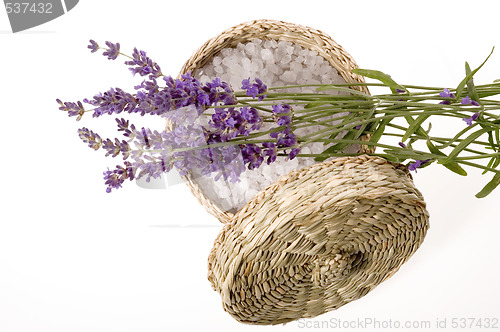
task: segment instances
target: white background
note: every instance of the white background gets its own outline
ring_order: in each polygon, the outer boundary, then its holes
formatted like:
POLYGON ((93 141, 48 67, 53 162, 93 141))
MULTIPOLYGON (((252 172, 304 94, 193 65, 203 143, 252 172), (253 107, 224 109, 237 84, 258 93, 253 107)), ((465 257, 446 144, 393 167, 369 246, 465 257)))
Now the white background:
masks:
MULTIPOLYGON (((449 328, 453 318, 500 318, 500 244, 499 191, 480 201, 473 196, 491 178, 470 170, 470 177, 462 178, 437 165, 419 171, 414 181, 427 199, 432 225, 422 247, 397 274, 363 298, 315 319, 271 327, 241 325, 223 311, 219 295, 212 290, 206 278, 207 256, 221 225, 201 207, 183 184, 161 190, 144 190, 133 184, 107 195, 102 180, 102 171, 117 164, 120 160, 106 160, 102 153, 92 151, 79 141, 76 130, 84 125, 113 137, 114 119, 83 119, 79 124, 59 111, 55 99, 74 101, 116 86, 129 90, 139 81, 131 76, 121 60, 113 62, 86 49, 88 40, 121 42, 123 51, 131 52, 135 45, 161 64, 164 73, 177 74, 183 64, 203 42, 235 24, 259 18, 278 19, 313 27, 328 33, 355 58, 360 67, 379 69, 391 74, 398 82, 455 87, 463 76, 463 65, 466 60, 475 68, 495 45, 499 48, 476 78, 476 83, 487 83, 500 77, 500 39, 496 1, 454 2, 444 1, 244 1, 110 1, 82 0, 72 11, 56 20, 24 32, 12 35, 5 11, 0 10, 0 89, 1 199, 0 220, 0 332, 41 331, 195 331, 304 330, 305 326, 338 319, 345 321, 369 318, 385 321, 431 321, 434 331, 436 319, 446 319, 449 328)), ((148 118, 137 122, 162 128, 162 120, 148 118)))

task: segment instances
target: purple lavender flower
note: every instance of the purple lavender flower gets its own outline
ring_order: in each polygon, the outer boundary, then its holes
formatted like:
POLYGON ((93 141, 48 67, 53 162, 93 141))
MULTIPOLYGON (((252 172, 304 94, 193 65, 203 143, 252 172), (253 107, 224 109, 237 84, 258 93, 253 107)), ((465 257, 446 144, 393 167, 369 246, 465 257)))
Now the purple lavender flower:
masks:
POLYGON ((60 106, 59 109, 60 110, 68 112, 68 117, 77 116, 77 122, 81 119, 85 112, 85 110, 81 102, 79 101, 75 103, 73 102, 63 102, 59 99, 56 99, 56 102, 58 102, 60 106))
POLYGON ((105 183, 107 186, 106 192, 109 193, 114 189, 122 188, 121 187, 124 181, 128 179, 133 181, 134 177, 134 170, 130 162, 125 162, 124 166, 117 165, 115 169, 111 171, 108 169, 107 171, 103 172, 105 183))
POLYGON ((244 164, 247 164, 248 169, 252 170, 253 169, 259 168, 263 161, 264 161, 264 157, 262 154, 262 150, 257 145, 253 144, 247 144, 245 145, 240 145, 241 151, 243 158, 244 164))
POLYGON ((445 98, 455 98, 455 95, 452 93, 451 93, 449 89, 445 88, 444 88, 442 92, 439 93, 440 97, 445 98))
POLYGON ((288 156, 289 160, 291 160, 295 158, 300 152, 300 148, 292 148, 288 156))
POLYGON ((411 171, 413 171, 417 172, 417 168, 419 168, 428 163, 431 159, 426 159, 428 160, 416 160, 415 162, 411 163, 408 165, 408 169, 411 171))
POLYGON ((291 124, 292 120, 291 113, 292 115, 292 110, 290 106, 288 104, 284 103, 285 104, 280 103, 272 106, 273 117, 278 126, 288 126, 291 124))
POLYGON ((264 152, 264 156, 267 156, 267 160, 266 161, 268 165, 275 161, 277 157, 277 147, 275 143, 271 142, 263 142, 262 145, 265 149, 264 152))
POLYGON ((480 104, 476 101, 472 100, 468 95, 466 97, 462 98, 461 104, 464 105, 468 105, 479 106, 480 104))
POLYGON ((272 106, 272 110, 275 115, 282 114, 287 114, 291 113, 291 106, 285 103, 282 104, 281 102, 277 104, 272 106))
POLYGON ((471 117, 467 118, 463 118, 463 122, 464 120, 468 126, 472 126, 474 120, 475 122, 479 116, 479 112, 474 113, 471 117))
POLYGON ((84 127, 85 128, 78 129, 78 133, 80 138, 84 143, 88 143, 89 147, 95 150, 97 150, 101 147, 103 143, 101 137, 96 133, 84 127))
POLYGON ((198 122, 201 112, 195 105, 191 105, 186 107, 172 110, 168 111, 170 112, 165 113, 165 117, 177 126, 181 125, 185 126, 189 124, 193 124, 198 122))
POLYGON ((407 148, 406 144, 402 143, 404 142, 399 142, 398 145, 403 148, 407 148))
POLYGON ((91 39, 90 41, 89 39, 90 45, 89 43, 88 47, 91 51, 91 53, 93 53, 97 51, 100 47, 99 46, 95 41, 91 39))
POLYGON ((141 158, 137 158, 137 160, 133 163, 133 167, 135 170, 135 178, 140 179, 138 178, 146 177, 146 182, 149 182, 151 178, 156 178, 161 177, 162 174, 171 170, 172 168, 172 162, 171 155, 165 154, 163 151, 160 156, 145 155, 141 158))
POLYGON ((406 90, 398 89, 394 90, 398 93, 406 93, 406 90))
POLYGON ((277 146, 281 148, 291 147, 297 144, 297 139, 296 135, 292 133, 288 133, 288 134, 283 135, 277 139, 277 146))
POLYGON ((121 153, 122 153, 123 157, 124 160, 128 158, 130 156, 131 150, 130 145, 124 140, 120 141, 116 137, 114 143, 111 139, 107 138, 103 143, 103 149, 107 151, 106 155, 104 156, 110 156, 115 157, 121 153))
POLYGON ((225 109, 220 108, 216 109, 209 122, 211 128, 215 129, 212 133, 220 136, 221 141, 227 141, 239 135, 243 135, 248 136, 252 131, 260 129, 262 123, 262 119, 254 108, 242 107, 239 111, 233 108, 225 109))
POLYGON ((255 83, 250 83, 250 78, 242 80, 242 89, 246 90, 246 95, 248 96, 252 96, 252 98, 256 98, 257 95, 259 95, 258 100, 261 101, 266 97, 265 93, 267 92, 267 87, 259 78, 255 78, 255 83))
POLYGON ((259 115, 256 109, 251 107, 245 107, 242 107, 240 111, 243 118, 245 120, 249 123, 252 124, 258 123, 262 122, 262 118, 259 115))
POLYGON ((129 141, 134 139, 136 135, 135 134, 135 126, 132 124, 129 125, 129 121, 122 118, 123 119, 117 119, 116 117, 115 121, 117 122, 118 127, 118 131, 123 131, 123 135, 126 137, 128 137, 129 141))
POLYGON ((94 96, 92 100, 84 99, 83 101, 96 107, 94 110, 93 117, 98 117, 104 114, 109 114, 125 112, 131 113, 134 112, 138 103, 134 96, 126 92, 119 88, 112 88, 104 93, 94 96))
POLYGON ((150 77, 159 77, 162 75, 161 70, 158 64, 152 61, 146 54, 146 52, 137 50, 135 47, 132 55, 133 59, 124 63, 132 67, 128 69, 134 74, 140 74, 141 76, 145 76, 150 75, 150 77))
POLYGON ((214 179, 216 181, 222 177, 226 182, 228 180, 232 183, 238 182, 240 176, 245 170, 245 165, 243 160, 241 151, 239 146, 235 145, 229 145, 231 146, 212 148, 208 149, 211 163, 204 170, 215 174, 214 179))
POLYGON ((115 60, 118 56, 120 52, 120 43, 116 43, 114 44, 108 41, 105 42, 105 44, 109 47, 103 52, 103 56, 107 56, 109 60, 115 60))
MULTIPOLYGON (((445 88, 444 89, 443 91, 439 93, 439 96, 443 98, 449 98, 454 99, 455 97, 456 96, 452 93, 451 93, 449 89, 445 88)), ((440 104, 449 104, 452 102, 449 100, 443 100, 445 101, 441 101, 440 104)))

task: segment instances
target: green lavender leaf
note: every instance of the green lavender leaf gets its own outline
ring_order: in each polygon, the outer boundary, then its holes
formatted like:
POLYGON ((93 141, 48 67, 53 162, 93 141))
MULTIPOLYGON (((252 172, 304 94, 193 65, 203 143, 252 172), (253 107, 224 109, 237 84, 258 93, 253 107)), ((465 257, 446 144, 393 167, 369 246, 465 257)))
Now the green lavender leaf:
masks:
POLYGON ((388 119, 383 119, 380 123, 377 128, 372 135, 371 139, 370 137, 370 142, 375 143, 377 143, 380 139, 384 133, 386 125, 391 121, 388 119))
POLYGON ((499 172, 497 173, 496 173, 491 181, 487 183, 485 187, 478 193, 475 196, 478 198, 483 198, 490 194, 496 187, 500 185, 500 172, 499 172))
MULTIPOLYGON (((500 163, 500 157, 492 157, 488 163, 487 166, 489 168, 497 169, 496 168, 500 163)), ((484 170, 482 173, 483 175, 487 173, 488 171, 489 170, 484 170)))
POLYGON ((387 86, 391 89, 392 93, 397 93, 395 89, 406 90, 405 88, 393 80, 391 76, 382 72, 377 70, 374 70, 362 69, 357 68, 352 70, 353 73, 366 77, 378 80, 387 86))
POLYGON ((492 50, 488 56, 479 67, 467 74, 465 78, 461 81, 456 90, 456 96, 457 100, 460 98, 463 91, 466 85, 472 78, 477 71, 482 68, 482 67, 488 60, 492 54, 494 50, 494 48, 493 46, 492 50))
MULTIPOLYGON (((329 154, 330 153, 342 152, 347 146, 352 145, 352 143, 339 142, 327 148, 323 153, 329 154)), ((346 133, 342 139, 350 140, 354 140, 358 139, 360 135, 357 130, 351 130, 346 133)), ((329 157, 327 156, 319 156, 315 158, 315 162, 316 161, 320 162, 325 160, 329 157)))
POLYGON ((418 130, 421 129, 421 125, 426 119, 430 117, 431 116, 424 113, 420 115, 419 115, 416 120, 412 122, 400 141, 404 142, 412 135, 418 130))
MULTIPOLYGON (((443 166, 456 173, 460 175, 465 176, 467 175, 467 173, 458 163, 454 162, 450 161, 452 162, 443 163, 443 166)), ((430 140, 428 140, 427 143, 428 148, 431 153, 443 156, 447 156, 445 154, 436 147, 434 146, 430 140)))
MULTIPOLYGON (((480 102, 480 99, 473 82, 473 78, 471 76, 471 78, 467 83, 467 88, 469 97, 478 102, 480 102)), ((468 75, 472 72, 468 63, 468 62, 465 63, 466 75, 468 75)))
POLYGON ((466 126, 450 140, 446 143, 444 143, 438 148, 442 149, 447 147, 454 143, 464 134, 468 131, 474 128, 474 126, 466 126))
POLYGON ((483 128, 473 133, 472 133, 455 147, 448 156, 448 157, 443 160, 441 160, 437 163, 443 164, 447 163, 451 161, 463 150, 476 139, 489 130, 484 128, 483 128))

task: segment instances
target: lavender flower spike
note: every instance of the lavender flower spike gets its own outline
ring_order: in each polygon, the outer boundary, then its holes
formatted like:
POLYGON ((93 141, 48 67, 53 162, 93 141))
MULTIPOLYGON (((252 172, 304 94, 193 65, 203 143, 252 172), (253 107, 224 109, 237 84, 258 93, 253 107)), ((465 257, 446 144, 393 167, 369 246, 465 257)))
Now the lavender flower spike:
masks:
POLYGON ((95 41, 91 39, 90 41, 89 39, 90 45, 89 43, 88 47, 91 51, 91 53, 93 53, 97 51, 100 47, 99 46, 95 41))
POLYGON ((124 166, 117 165, 115 170, 110 171, 109 168, 107 171, 103 172, 105 183, 107 186, 106 193, 110 193, 112 189, 116 189, 121 188, 124 181, 128 179, 133 181, 134 177, 134 169, 131 163, 125 161, 124 166))
POLYGON ((471 99, 470 98, 468 95, 462 99, 461 104, 464 105, 470 105, 477 106, 481 105, 476 101, 471 99))
POLYGON ((153 77, 161 77, 161 70, 158 64, 154 62, 148 57, 144 51, 140 51, 135 47, 132 56, 133 60, 124 62, 125 64, 130 66, 130 70, 134 75, 138 73, 142 76, 150 75, 153 77))
POLYGON ((63 102, 59 99, 56 99, 56 102, 60 104, 59 110, 65 111, 68 112, 68 116, 70 117, 77 116, 77 122, 81 119, 85 112, 82 102, 79 101, 75 103, 73 102, 63 102))
MULTIPOLYGON (((439 96, 443 98, 449 98, 454 99, 455 97, 456 96, 452 93, 451 93, 449 89, 445 88, 444 89, 443 91, 439 93, 439 96)), ((445 101, 441 101, 440 104, 445 104, 447 105, 451 103, 449 100, 443 100, 445 101)))
POLYGON ((118 56, 120 52, 120 43, 116 43, 114 44, 108 41, 105 42, 105 44, 109 47, 103 52, 103 56, 107 56, 109 60, 115 60, 118 56))
POLYGON ((85 128, 78 129, 78 133, 80 138, 84 143, 88 143, 88 146, 94 150, 98 150, 103 144, 103 142, 100 136, 92 131, 84 127, 85 128))
POLYGON ((255 78, 255 83, 250 83, 250 78, 242 80, 242 86, 241 88, 247 91, 246 94, 248 96, 252 96, 252 98, 256 98, 257 95, 259 95, 258 100, 261 101, 266 97, 265 92, 267 91, 267 87, 259 78, 255 78))
POLYGON ((476 113, 475 113, 469 118, 463 118, 463 122, 464 120, 468 126, 472 126, 473 123, 472 122, 477 120, 478 116, 479 116, 479 112, 476 113))
POLYGON ((452 93, 451 93, 449 89, 445 88, 444 89, 440 94, 439 93, 440 97, 445 98, 455 98, 455 95, 452 93))
POLYGON ((408 169, 411 171, 413 171, 417 172, 417 168, 419 168, 428 163, 431 159, 426 159, 428 160, 416 160, 415 162, 411 163, 408 165, 408 169))

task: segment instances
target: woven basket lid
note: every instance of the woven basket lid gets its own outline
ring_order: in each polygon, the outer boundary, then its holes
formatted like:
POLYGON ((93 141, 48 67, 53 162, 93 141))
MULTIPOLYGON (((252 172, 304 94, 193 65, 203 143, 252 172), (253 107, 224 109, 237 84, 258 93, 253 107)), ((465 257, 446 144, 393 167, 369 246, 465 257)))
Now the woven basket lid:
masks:
MULTIPOLYGON (((236 47, 239 43, 246 42, 256 39, 271 39, 291 42, 311 50, 317 51, 319 55, 326 59, 338 72, 346 82, 364 82, 363 77, 353 73, 352 69, 357 68, 355 61, 344 49, 325 33, 315 29, 285 22, 270 20, 257 20, 240 24, 228 29, 210 40, 200 47, 184 65, 181 70, 181 74, 192 72, 204 66, 224 48, 236 47)), ((205 194, 192 177, 188 173, 183 179, 193 194, 208 212, 224 223, 228 222, 233 217, 233 213, 223 210, 209 198, 205 194)), ((369 94, 366 86, 354 86, 353 88, 369 94)), ((362 147, 367 152, 367 146, 362 147)), ((367 139, 365 135, 361 140, 367 139)), ((167 127, 171 126, 167 122, 167 127)))
POLYGON ((394 274, 399 268, 418 248, 424 239, 428 226, 428 215, 422 195, 415 187, 406 167, 391 163, 380 157, 362 155, 355 157, 344 157, 320 163, 284 176, 255 196, 223 228, 217 238, 210 254, 208 278, 216 291, 220 293, 224 309, 240 322, 252 324, 281 324, 301 318, 313 317, 338 308, 365 295, 376 286, 394 274))

